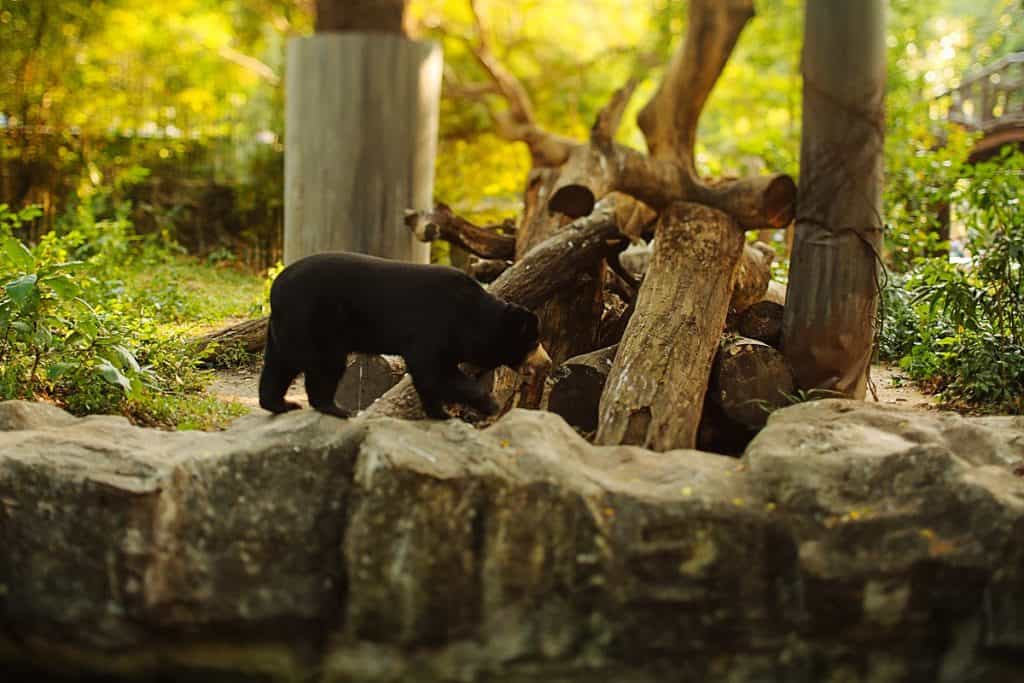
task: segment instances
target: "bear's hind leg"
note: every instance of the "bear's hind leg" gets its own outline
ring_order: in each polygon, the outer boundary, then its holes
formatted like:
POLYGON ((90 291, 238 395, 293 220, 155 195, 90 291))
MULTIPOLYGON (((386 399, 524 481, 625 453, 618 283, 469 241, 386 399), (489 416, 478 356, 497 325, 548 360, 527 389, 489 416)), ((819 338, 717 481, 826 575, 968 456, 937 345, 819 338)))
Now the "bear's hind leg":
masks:
POLYGON ((304 372, 307 395, 311 406, 319 412, 343 418, 350 417, 350 412, 338 406, 335 401, 337 388, 345 372, 347 363, 347 353, 339 352, 328 357, 324 354, 320 353, 314 367, 307 368, 304 372))
POLYGON ((299 373, 299 369, 290 364, 279 350, 274 342, 272 332, 268 328, 264 357, 264 362, 259 381, 259 403, 262 408, 271 412, 277 414, 301 408, 300 404, 284 400, 288 390, 299 373))

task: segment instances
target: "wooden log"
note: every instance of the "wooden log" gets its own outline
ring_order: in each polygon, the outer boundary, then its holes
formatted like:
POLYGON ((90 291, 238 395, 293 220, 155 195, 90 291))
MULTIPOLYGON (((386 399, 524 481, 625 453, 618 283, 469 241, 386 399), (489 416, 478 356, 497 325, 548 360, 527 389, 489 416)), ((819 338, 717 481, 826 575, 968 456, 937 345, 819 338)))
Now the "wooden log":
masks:
POLYGON ((476 256, 470 255, 467 266, 467 271, 473 278, 482 283, 488 284, 492 282, 511 266, 512 262, 508 260, 498 259, 483 259, 476 256))
POLYGON ((729 419, 750 429, 758 429, 763 427, 770 411, 790 403, 785 395, 794 393, 794 384, 792 372, 782 353, 761 341, 736 336, 724 339, 716 357, 713 370, 710 394, 729 419))
POLYGON ((335 250, 353 251, 409 261, 428 262, 430 247, 414 239, 402 223, 405 209, 428 209, 432 206, 433 176, 442 65, 441 49, 437 44, 410 41, 394 33, 322 33, 289 41, 287 61, 284 260, 287 264, 309 254, 335 250))
POLYGON ((596 442, 600 444, 635 444, 659 451, 694 447, 704 395, 732 293, 734 273, 743 251, 744 234, 733 218, 708 206, 676 202, 662 213, 657 226, 657 245, 603 393, 596 442))
POLYGON ((598 427, 598 414, 601 395, 619 345, 613 345, 587 354, 580 355, 567 360, 556 370, 556 377, 548 398, 548 410, 561 416, 572 426, 586 433, 593 433, 598 427))
POLYGON ((349 358, 346 372, 338 386, 335 397, 336 402, 339 406, 353 414, 366 408, 387 391, 399 382, 406 372, 404 360, 398 356, 352 353, 349 358))
POLYGON ((774 258, 774 252, 770 246, 761 242, 751 244, 745 244, 742 257, 736 271, 732 298, 730 302, 730 312, 735 313, 740 313, 762 299, 768 287, 771 275, 770 266, 774 258))
POLYGON ((239 352, 250 354, 262 353, 265 341, 269 317, 264 317, 257 319, 249 320, 205 334, 191 340, 195 354, 203 359, 204 363, 212 367, 226 367, 231 360, 237 359, 239 352))
POLYGON ((407 210, 405 214, 405 223, 412 231, 417 240, 424 242, 431 242, 438 239, 443 239, 485 259, 512 259, 515 254, 515 226, 510 220, 500 224, 481 227, 457 215, 446 204, 438 203, 432 210, 426 211, 407 210))
POLYGON ((635 298, 627 302, 616 295, 610 293, 606 299, 606 306, 599 331, 597 347, 604 348, 619 343, 635 309, 635 298))
POLYGON ((784 307, 786 300, 787 287, 786 285, 776 281, 771 281, 762 300, 774 302, 784 307))
MULTIPOLYGON (((542 337, 549 354, 556 364, 571 356, 593 349, 601 319, 601 287, 602 261, 598 259, 590 264, 586 271, 578 273, 578 279, 564 288, 554 292, 536 311, 540 319, 542 337)), ((531 249, 557 233, 572 222, 567 215, 547 210, 553 184, 558 180, 559 171, 551 169, 535 169, 530 175, 524 197, 524 213, 517 233, 516 248, 518 261, 531 249)), ((610 199, 610 206, 627 206, 637 203, 624 197, 620 200, 610 199)), ((515 379, 509 373, 499 373, 497 384, 499 388, 503 386, 503 380, 515 379)))
MULTIPOLYGON (((615 200, 600 201, 591 215, 576 221, 527 252, 487 288, 500 298, 535 310, 556 292, 567 287, 589 268, 601 261, 607 248, 607 241, 619 235, 615 218, 615 200)), ((390 416, 411 419, 423 417, 420 401, 410 379, 406 377, 365 411, 368 417, 390 416)), ((474 375, 479 376, 480 371, 474 371, 474 375)))
POLYGON ((745 310, 739 317, 739 321, 736 328, 740 335, 763 342, 775 348, 780 346, 784 312, 784 305, 765 299, 763 299, 745 310))

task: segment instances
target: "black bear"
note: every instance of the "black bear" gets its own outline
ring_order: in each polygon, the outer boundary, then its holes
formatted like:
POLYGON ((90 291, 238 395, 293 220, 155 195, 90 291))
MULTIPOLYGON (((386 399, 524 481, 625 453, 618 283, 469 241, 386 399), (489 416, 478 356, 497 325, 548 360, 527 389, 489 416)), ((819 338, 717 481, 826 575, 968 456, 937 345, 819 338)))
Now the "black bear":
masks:
POLYGON ((549 361, 539 341, 538 319, 529 309, 497 299, 465 273, 450 267, 404 263, 353 253, 324 253, 303 258, 286 267, 273 282, 270 294, 271 311, 259 388, 260 407, 277 414, 301 407, 284 399, 287 389, 301 371, 311 406, 321 412, 346 418, 347 412, 335 404, 334 394, 345 371, 348 352, 402 355, 428 417, 445 418, 442 402, 464 403, 483 413, 492 415, 499 407, 487 391, 457 367, 463 361, 487 370, 503 365, 515 368, 549 361))

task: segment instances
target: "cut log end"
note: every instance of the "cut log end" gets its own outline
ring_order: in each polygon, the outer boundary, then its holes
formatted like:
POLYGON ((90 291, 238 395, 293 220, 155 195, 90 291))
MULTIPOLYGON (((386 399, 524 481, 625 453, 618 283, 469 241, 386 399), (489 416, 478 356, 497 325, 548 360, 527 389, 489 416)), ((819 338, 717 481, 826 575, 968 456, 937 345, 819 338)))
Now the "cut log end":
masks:
POLYGON ((763 427, 771 410, 785 405, 788 401, 786 395, 795 391, 792 371, 781 353, 772 347, 760 341, 741 337, 735 337, 723 342, 719 350, 712 373, 712 396, 729 419, 748 428, 757 429, 763 427))
POLYGON ((783 323, 784 305, 770 300, 765 299, 752 305, 740 316, 737 328, 738 332, 745 337, 757 340, 778 348, 780 342, 783 323))
POLYGON ((782 228, 790 224, 795 216, 797 187, 792 178, 788 175, 781 174, 773 177, 764 190, 763 199, 764 205, 763 212, 769 225, 774 228, 782 228))

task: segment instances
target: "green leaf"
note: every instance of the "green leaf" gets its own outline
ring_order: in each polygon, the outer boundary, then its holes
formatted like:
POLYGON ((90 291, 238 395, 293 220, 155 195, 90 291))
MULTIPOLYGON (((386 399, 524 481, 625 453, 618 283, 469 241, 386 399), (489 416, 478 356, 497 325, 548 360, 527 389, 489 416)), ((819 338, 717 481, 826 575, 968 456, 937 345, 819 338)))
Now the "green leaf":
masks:
POLYGON ((43 279, 42 283, 53 289, 62 300, 72 300, 80 294, 80 288, 68 275, 62 274, 51 276, 43 279))
POLYGON ((116 358, 111 360, 116 360, 122 369, 130 369, 137 374, 141 369, 135 357, 130 350, 121 345, 114 345, 111 350, 116 354, 116 358))
POLYGON ((35 273, 31 273, 18 278, 6 284, 5 288, 8 294, 11 298, 19 307, 23 308, 30 298, 33 293, 37 292, 37 277, 35 273))
POLYGON ((132 388, 129 379, 117 368, 105 359, 103 359, 97 364, 96 369, 102 378, 111 385, 118 386, 126 393, 130 393, 132 388))
POLYGON ((46 349, 50 347, 53 340, 52 335, 48 328, 44 327, 37 327, 33 336, 33 342, 35 346, 41 349, 46 349))
POLYGON ((0 241, 0 249, 17 268, 22 271, 34 270, 35 260, 30 251, 20 240, 9 236, 5 236, 0 241))
POLYGON ((77 363, 67 362, 54 362, 47 367, 46 374, 47 378, 51 380, 55 380, 59 378, 75 371, 81 366, 77 363))

